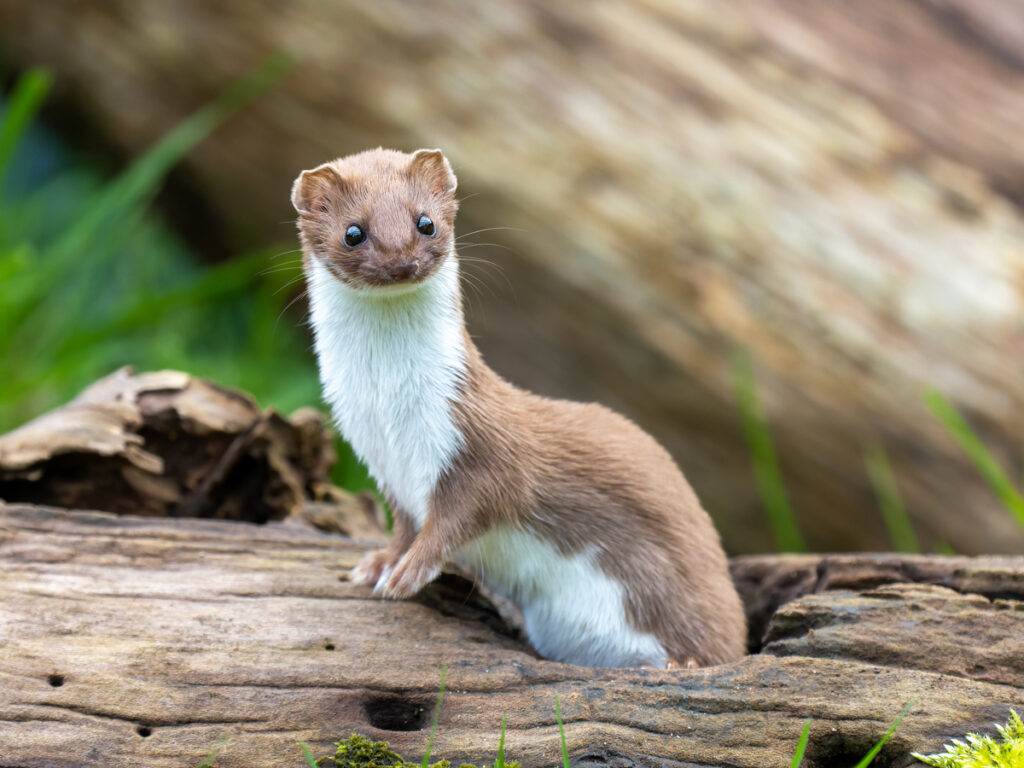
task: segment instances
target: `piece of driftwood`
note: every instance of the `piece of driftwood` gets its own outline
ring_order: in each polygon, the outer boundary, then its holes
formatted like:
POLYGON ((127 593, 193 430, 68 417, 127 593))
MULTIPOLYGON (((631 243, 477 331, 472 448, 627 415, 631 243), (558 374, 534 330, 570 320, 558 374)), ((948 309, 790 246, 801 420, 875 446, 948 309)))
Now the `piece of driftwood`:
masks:
POLYGON ((0 437, 0 499, 146 515, 226 518, 262 522, 302 510, 308 499, 339 493, 328 486, 327 475, 335 454, 321 413, 304 408, 287 419, 271 409, 262 411, 250 396, 173 370, 136 375, 126 367, 94 383, 72 401, 0 437))
POLYGON ((734 574, 750 607, 790 600, 769 619, 763 652, 717 668, 669 671, 588 669, 542 661, 509 634, 492 609, 452 578, 408 602, 387 602, 348 582, 346 573, 370 544, 320 532, 294 522, 257 525, 221 520, 144 518, 4 504, 0 516, 0 766, 66 768, 89 765, 171 768, 194 765, 225 736, 218 768, 279 768, 302 765, 301 740, 319 755, 333 753, 331 742, 357 732, 387 740, 406 757, 417 760, 426 746, 442 665, 447 665, 447 687, 433 754, 481 763, 495 759, 502 717, 509 716, 505 753, 529 766, 553 766, 560 757, 554 703, 559 695, 573 766, 787 767, 803 723, 813 717, 806 768, 852 765, 879 739, 907 702, 915 704, 880 757, 883 766, 911 766, 910 750, 934 751, 951 738, 1005 719, 1008 707, 1024 705, 1020 639, 1024 634, 1024 558, 857 556, 760 557, 733 561, 734 574))
POLYGON ((485 289, 470 293, 470 329, 496 370, 543 393, 602 401, 629 414, 664 441, 690 476, 734 552, 773 550, 753 478, 731 383, 730 354, 735 345, 750 348, 790 494, 813 549, 884 549, 890 545, 863 466, 864 453, 875 441, 885 446, 926 548, 945 540, 965 552, 1024 552, 1024 537, 920 399, 925 387, 936 386, 963 408, 1008 467, 1019 467, 1024 420, 1024 215, 1024 5, 1006 0, 740 0, 609 0, 596 5, 534 0, 422 3, 405 0, 310 0, 169 4, 161 0, 0 0, 0 38, 5 60, 16 66, 45 64, 57 73, 53 104, 75 140, 87 134, 121 156, 134 155, 273 51, 286 51, 298 62, 289 78, 209 139, 176 176, 178 226, 219 258, 242 246, 294 241, 287 193, 297 172, 340 154, 374 146, 440 146, 450 155, 465 195, 458 232, 507 227, 472 235, 463 256, 494 260, 506 275, 466 261, 485 289))

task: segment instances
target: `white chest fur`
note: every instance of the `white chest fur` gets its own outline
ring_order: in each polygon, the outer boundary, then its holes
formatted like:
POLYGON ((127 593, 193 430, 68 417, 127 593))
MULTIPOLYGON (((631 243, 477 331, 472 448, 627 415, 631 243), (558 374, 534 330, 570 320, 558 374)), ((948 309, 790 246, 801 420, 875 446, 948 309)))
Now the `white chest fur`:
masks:
POLYGON ((449 256, 430 280, 405 292, 355 291, 339 281, 314 257, 308 277, 313 328, 323 390, 340 431, 374 476, 420 528, 427 515, 429 498, 437 482, 463 444, 453 418, 452 407, 465 366, 457 263, 449 256))

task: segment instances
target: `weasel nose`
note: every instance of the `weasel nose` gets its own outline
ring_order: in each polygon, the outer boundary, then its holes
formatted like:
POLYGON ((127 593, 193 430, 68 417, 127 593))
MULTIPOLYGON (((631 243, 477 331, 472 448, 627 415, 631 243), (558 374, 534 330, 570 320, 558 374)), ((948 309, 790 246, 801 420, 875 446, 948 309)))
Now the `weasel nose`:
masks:
POLYGON ((417 273, 418 265, 414 262, 402 264, 393 266, 388 269, 388 275, 395 281, 402 281, 410 279, 417 273))

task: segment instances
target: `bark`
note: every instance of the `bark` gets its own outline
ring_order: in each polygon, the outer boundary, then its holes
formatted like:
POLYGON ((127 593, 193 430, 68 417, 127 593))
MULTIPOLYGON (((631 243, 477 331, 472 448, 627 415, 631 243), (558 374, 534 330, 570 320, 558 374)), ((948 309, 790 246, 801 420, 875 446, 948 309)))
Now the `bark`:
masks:
POLYGON ((553 701, 558 693, 573 765, 708 766, 751 768, 788 765, 802 725, 813 717, 807 768, 854 764, 879 739, 907 701, 916 702, 880 757, 885 766, 910 766, 912 750, 930 752, 969 729, 987 730, 1021 702, 1024 676, 1018 645, 1024 626, 1024 558, 858 556, 738 559, 733 571, 750 606, 791 599, 771 617, 763 651, 722 667, 673 671, 589 669, 541 661, 511 636, 490 607, 455 578, 430 586, 420 600, 391 603, 349 583, 346 575, 367 545, 290 522, 261 525, 218 520, 145 518, 2 504, 0 515, 0 766, 194 766, 223 736, 229 737, 216 762, 219 768, 275 768, 303 763, 298 741, 306 741, 317 755, 334 754, 330 743, 356 732, 388 741, 409 759, 418 759, 426 746, 442 664, 447 664, 448 680, 434 753, 456 761, 492 762, 503 716, 509 715, 505 754, 529 767, 558 764, 559 740, 553 701), (794 574, 818 574, 793 591, 794 574), (924 582, 888 584, 917 576, 924 582))
POLYGON ((1024 537, 920 400, 924 387, 937 386, 967 412, 1001 460, 1017 468, 1024 423, 1021 344, 1024 307, 1024 142, 1024 5, 1003 0, 828 1, 615 0, 592 7, 532 0, 484 4, 395 0, 187 3, 0 0, 0 45, 14 64, 43 63, 57 70, 61 103, 76 106, 76 130, 87 130, 125 154, 134 153, 272 51, 288 50, 299 63, 288 80, 209 140, 186 164, 187 188, 201 191, 184 220, 235 245, 289 239, 288 185, 300 169, 367 146, 443 146, 466 191, 459 231, 501 226, 513 229, 469 236, 507 248, 464 247, 464 256, 494 259, 508 279, 475 266, 485 290, 471 298, 470 327, 493 365, 515 381, 550 394, 600 400, 633 416, 665 442, 691 478, 734 552, 770 548, 732 393, 729 355, 735 346, 750 348, 792 498, 814 549, 886 547, 884 528, 862 467, 865 449, 879 441, 889 452, 912 516, 928 546, 944 539, 964 552, 1022 550, 1024 537))
POLYGON ((301 409, 288 420, 272 410, 262 411, 249 396, 173 370, 136 375, 129 369, 121 369, 91 385, 72 401, 0 437, 0 495, 1 499, 147 515, 229 518, 261 523, 300 511, 312 521, 318 508, 305 506, 310 498, 343 497, 327 483, 327 473, 335 458, 322 415, 311 409, 301 409))

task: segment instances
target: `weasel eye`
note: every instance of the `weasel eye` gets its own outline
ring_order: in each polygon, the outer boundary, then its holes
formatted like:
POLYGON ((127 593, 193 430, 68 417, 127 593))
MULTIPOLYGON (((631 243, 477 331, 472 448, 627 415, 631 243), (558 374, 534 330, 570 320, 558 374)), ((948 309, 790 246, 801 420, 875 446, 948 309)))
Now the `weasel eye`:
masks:
POLYGON ((363 242, 366 238, 365 232, 358 225, 352 224, 347 229, 345 235, 345 242, 347 246, 354 247, 363 242))
POLYGON ((424 215, 421 215, 418 220, 417 225, 417 229, 422 235, 431 236, 435 233, 435 226, 432 220, 428 217, 424 215))

